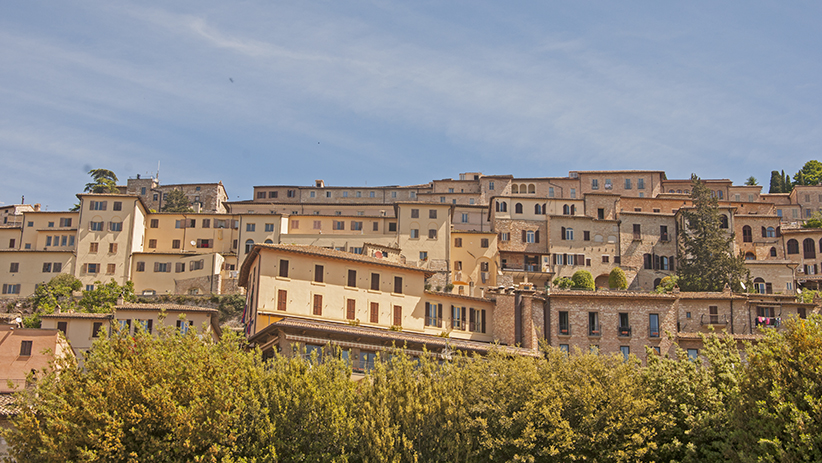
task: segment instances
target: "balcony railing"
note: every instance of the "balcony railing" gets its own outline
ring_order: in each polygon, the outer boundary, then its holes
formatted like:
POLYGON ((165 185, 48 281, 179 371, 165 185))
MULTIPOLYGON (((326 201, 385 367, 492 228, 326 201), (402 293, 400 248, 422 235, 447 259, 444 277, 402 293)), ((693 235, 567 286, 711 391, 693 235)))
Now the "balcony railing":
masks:
POLYGON ((650 326, 649 329, 649 337, 652 338, 659 338, 660 336, 660 330, 658 326, 656 327, 650 326))
POLYGON ((617 330, 618 336, 625 337, 630 337, 632 333, 632 329, 631 326, 623 326, 619 325, 617 330))
POLYGON ((722 315, 716 314, 702 314, 700 318, 700 325, 727 325, 728 323, 727 316, 723 314, 722 315))
POLYGON ((571 326, 569 325, 559 325, 558 331, 558 335, 563 336, 570 336, 571 334, 571 326))
POLYGON ((589 328, 588 333, 589 331, 589 336, 601 336, 601 328, 600 324, 589 324, 589 328))
POLYGON ((425 325, 427 326, 442 327, 442 319, 443 318, 426 316, 425 319, 425 325))
POLYGON ((774 327, 779 327, 781 324, 781 318, 777 317, 756 317, 755 322, 755 326, 774 327))

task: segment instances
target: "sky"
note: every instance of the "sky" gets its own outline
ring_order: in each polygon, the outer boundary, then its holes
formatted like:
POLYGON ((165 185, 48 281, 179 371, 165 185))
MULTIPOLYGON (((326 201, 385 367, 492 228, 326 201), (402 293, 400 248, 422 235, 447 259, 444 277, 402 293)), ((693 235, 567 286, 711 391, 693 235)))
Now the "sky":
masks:
POLYGON ((822 2, 701 1, 675 2, 297 1, 50 1, 0 2, 0 159, 5 172, 0 187, 0 204, 41 203, 47 210, 65 210, 73 205, 95 167, 113 170, 123 185, 128 177, 158 175, 162 184, 224 182, 231 200, 251 199, 253 185, 311 185, 320 178, 329 186, 420 184, 469 172, 526 177, 567 176, 570 170, 650 169, 666 171, 668 178, 729 178, 737 185, 754 175, 767 192, 771 170, 798 171, 807 160, 822 159, 822 2))

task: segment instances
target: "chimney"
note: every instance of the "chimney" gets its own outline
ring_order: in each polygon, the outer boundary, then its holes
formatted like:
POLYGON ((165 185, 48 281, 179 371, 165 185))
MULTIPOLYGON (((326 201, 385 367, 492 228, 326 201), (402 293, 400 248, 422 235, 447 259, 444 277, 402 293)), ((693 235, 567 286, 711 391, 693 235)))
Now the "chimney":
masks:
POLYGON ((41 208, 41 204, 39 203, 35 203, 33 206, 35 212, 39 212, 41 208))

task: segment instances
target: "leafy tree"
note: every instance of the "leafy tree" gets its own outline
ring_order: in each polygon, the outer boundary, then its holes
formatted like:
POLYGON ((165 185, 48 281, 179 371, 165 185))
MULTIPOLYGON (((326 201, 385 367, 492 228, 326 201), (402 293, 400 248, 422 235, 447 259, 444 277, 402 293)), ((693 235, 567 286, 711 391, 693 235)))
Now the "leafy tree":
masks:
POLYGON ((822 163, 817 160, 810 160, 805 163, 801 170, 794 175, 795 184, 802 185, 818 185, 822 179, 822 163))
POLYGON ((806 320, 793 317, 785 321, 785 331, 766 330, 765 339, 757 344, 746 348, 748 355, 746 373, 741 383, 742 405, 735 408, 739 430, 733 435, 736 445, 735 449, 743 459, 763 461, 822 461, 822 403, 819 399, 822 395, 822 317, 812 316, 806 320))
POLYGON ((112 312, 117 301, 121 297, 127 302, 132 302, 136 300, 134 292, 134 283, 128 280, 125 285, 121 286, 112 279, 109 283, 103 284, 99 281, 94 282, 94 289, 89 291, 83 291, 83 295, 78 304, 83 312, 102 313, 112 312))
POLYGON ((685 291, 721 291, 727 283, 735 291, 741 291, 741 282, 749 281, 749 272, 744 265, 743 256, 732 256, 733 242, 733 234, 729 234, 720 228, 720 221, 716 198, 711 196, 710 191, 694 173, 692 177, 691 198, 693 202, 693 209, 683 209, 682 214, 684 225, 679 236, 677 273, 680 288, 685 291))
POLYGON ((745 185, 749 185, 753 186, 754 185, 758 185, 758 181, 757 180, 754 176, 751 176, 746 180, 745 185))
POLYGON ((608 280, 610 289, 626 289, 628 285, 626 276, 624 271, 619 267, 614 267, 609 274, 609 278, 608 280))
POLYGON ((577 289, 594 290, 595 288, 594 278, 590 272, 586 270, 577 270, 572 276, 573 285, 573 289, 577 289))
POLYGON ((822 228, 822 214, 818 211, 813 214, 811 218, 805 221, 802 225, 803 228, 822 228))
POLYGON ((92 193, 116 193, 119 191, 116 184, 118 179, 114 172, 106 169, 94 169, 89 171, 89 175, 91 175, 93 181, 86 184, 84 191, 92 193))
POLYGON ((163 204, 161 208, 161 212, 175 212, 182 213, 194 211, 187 196, 180 190, 174 189, 168 193, 166 198, 163 200, 163 204))
POLYGON ((660 294, 672 292, 674 288, 678 285, 679 278, 675 275, 671 275, 665 277, 661 280, 659 285, 655 288, 655 292, 660 294))
POLYGON ((76 278, 70 274, 61 273, 54 277, 47 283, 38 285, 34 293, 29 299, 33 309, 33 313, 23 318, 23 326, 30 328, 39 328, 41 324, 40 314, 49 314, 53 313, 57 310, 64 311, 73 310, 78 306, 74 300, 72 293, 81 289, 82 283, 76 278))
POLYGON ((789 174, 785 174, 784 170, 782 170, 781 173, 783 177, 783 183, 782 181, 783 188, 782 192, 785 193, 790 193, 793 187, 793 183, 791 181, 789 174))
POLYGON ((560 289, 569 289, 573 287, 574 283, 572 279, 567 277, 561 277, 561 278, 554 280, 554 285, 560 289))

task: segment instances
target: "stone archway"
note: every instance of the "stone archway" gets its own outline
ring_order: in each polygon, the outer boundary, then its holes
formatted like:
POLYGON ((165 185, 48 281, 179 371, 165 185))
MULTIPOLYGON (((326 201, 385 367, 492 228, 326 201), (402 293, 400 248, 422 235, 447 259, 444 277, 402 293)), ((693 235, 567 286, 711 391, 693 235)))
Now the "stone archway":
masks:
POLYGON ((603 274, 595 278, 595 287, 598 289, 609 289, 609 275, 607 274, 603 274))

